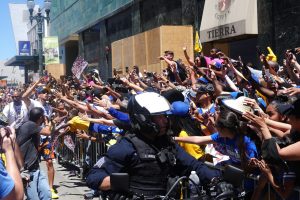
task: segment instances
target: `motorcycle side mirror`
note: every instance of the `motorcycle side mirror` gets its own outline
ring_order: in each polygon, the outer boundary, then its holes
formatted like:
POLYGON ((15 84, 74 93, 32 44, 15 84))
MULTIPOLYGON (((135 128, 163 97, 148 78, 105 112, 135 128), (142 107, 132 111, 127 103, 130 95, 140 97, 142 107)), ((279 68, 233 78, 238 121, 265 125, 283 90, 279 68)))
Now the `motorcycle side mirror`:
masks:
POLYGON ((111 190, 120 193, 129 193, 129 177, 128 173, 112 173, 110 176, 110 178, 111 190))

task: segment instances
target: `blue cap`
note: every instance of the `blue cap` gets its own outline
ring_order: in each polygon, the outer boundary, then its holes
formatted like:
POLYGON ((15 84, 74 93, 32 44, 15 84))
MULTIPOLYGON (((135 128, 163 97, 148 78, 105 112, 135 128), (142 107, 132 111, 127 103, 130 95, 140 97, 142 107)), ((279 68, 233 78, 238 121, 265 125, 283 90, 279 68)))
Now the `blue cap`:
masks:
POLYGON ((267 106, 266 102, 261 98, 257 98, 258 102, 258 104, 264 108, 268 107, 267 106))
POLYGON ((222 67, 222 63, 218 61, 215 62, 215 66, 217 69, 221 69, 222 67))
POLYGON ((189 108, 190 108, 188 104, 184 102, 180 101, 176 101, 171 104, 171 110, 167 112, 167 114, 179 116, 181 117, 186 116, 189 114, 189 108))
POLYGON ((208 81, 205 77, 200 77, 202 78, 198 78, 197 81, 200 82, 205 83, 205 84, 209 83, 209 79, 208 81))
POLYGON ((230 96, 234 99, 236 99, 244 94, 240 92, 230 92, 230 96))

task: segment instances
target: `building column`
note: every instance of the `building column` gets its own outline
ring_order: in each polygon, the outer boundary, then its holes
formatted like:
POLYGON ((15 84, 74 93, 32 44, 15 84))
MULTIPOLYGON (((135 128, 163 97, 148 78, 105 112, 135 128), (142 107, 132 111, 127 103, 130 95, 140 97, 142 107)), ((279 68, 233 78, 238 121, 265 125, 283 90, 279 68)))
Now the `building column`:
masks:
POLYGON ((78 49, 78 56, 80 56, 84 58, 84 49, 83 34, 85 33, 81 32, 79 34, 78 49))
POLYGON ((104 80, 112 76, 111 61, 111 46, 107 36, 106 25, 105 20, 100 22, 100 33, 99 38, 100 36, 99 44, 100 48, 99 63, 99 70, 101 78, 104 80))
POLYGON ((133 4, 131 8, 132 9, 131 13, 132 17, 132 35, 135 35, 141 32, 142 32, 141 22, 140 5, 139 1, 138 0, 134 0, 133 4))
POLYGON ((196 1, 198 0, 192 0, 188 1, 184 0, 181 0, 182 16, 182 25, 187 25, 194 24, 196 11, 196 1))
POLYGON ((29 66, 24 66, 24 75, 25 81, 24 79, 25 83, 25 84, 29 83, 28 69, 29 66))
POLYGON ((274 29, 273 20, 274 17, 272 9, 273 7, 273 0, 268 0, 260 1, 258 0, 257 3, 257 7, 258 27, 258 45, 263 48, 264 48, 268 46, 274 47, 272 48, 275 49, 274 44, 275 46, 274 38, 273 27, 274 29))

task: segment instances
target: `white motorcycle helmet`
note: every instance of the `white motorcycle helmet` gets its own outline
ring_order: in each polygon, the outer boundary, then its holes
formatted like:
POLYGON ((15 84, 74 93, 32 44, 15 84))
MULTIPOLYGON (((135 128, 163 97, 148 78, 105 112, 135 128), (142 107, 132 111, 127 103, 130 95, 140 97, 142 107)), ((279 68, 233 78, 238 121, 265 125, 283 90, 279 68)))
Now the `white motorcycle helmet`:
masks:
POLYGON ((155 135, 159 134, 159 129, 158 125, 153 122, 151 116, 167 114, 170 110, 171 108, 169 103, 164 97, 157 93, 153 92, 146 92, 134 96, 130 99, 127 106, 127 110, 128 110, 131 122, 132 127, 134 131, 134 132, 139 133, 147 134, 153 136, 157 136, 155 135))

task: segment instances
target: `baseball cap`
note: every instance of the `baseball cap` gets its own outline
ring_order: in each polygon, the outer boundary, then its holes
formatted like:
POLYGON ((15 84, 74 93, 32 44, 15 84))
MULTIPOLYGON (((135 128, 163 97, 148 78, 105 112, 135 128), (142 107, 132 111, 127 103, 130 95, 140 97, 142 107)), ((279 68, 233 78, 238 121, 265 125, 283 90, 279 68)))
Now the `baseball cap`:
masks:
POLYGON ((214 93, 214 91, 215 91, 213 86, 210 82, 209 84, 203 85, 202 85, 197 89, 197 93, 214 93))
POLYGON ((189 113, 189 108, 190 108, 188 104, 181 101, 176 101, 171 104, 171 108, 170 111, 167 112, 167 114, 172 115, 183 117, 188 115, 189 113))
POLYGON ((214 65, 217 69, 221 69, 222 67, 222 63, 218 61, 216 61, 214 65))
POLYGON ((222 100, 222 103, 228 108, 240 114, 242 114, 247 111, 247 112, 251 112, 254 113, 254 110, 249 106, 244 104, 244 100, 248 97, 242 96, 236 99, 226 99, 222 100))
POLYGON ((282 114, 283 115, 289 116, 290 115, 296 115, 297 117, 300 116, 299 110, 300 108, 300 99, 297 99, 294 103, 290 104, 292 103, 283 103, 278 105, 278 112, 282 114))
POLYGON ((44 86, 39 86, 41 87, 37 87, 36 90, 38 94, 43 94, 48 93, 48 89, 44 86))
POLYGON ((171 104, 176 101, 184 101, 184 97, 182 93, 179 91, 175 89, 172 89, 168 90, 164 92, 163 91, 161 95, 166 98, 169 102, 171 104))

